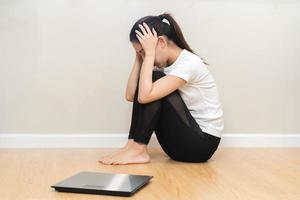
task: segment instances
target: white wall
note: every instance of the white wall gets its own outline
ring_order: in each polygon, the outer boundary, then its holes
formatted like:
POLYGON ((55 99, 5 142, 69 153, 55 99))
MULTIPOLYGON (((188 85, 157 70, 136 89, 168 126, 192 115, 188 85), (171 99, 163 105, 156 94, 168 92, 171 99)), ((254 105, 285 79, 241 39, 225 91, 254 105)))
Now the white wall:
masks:
POLYGON ((300 81, 300 2, 295 0, 189 0, 147 1, 135 0, 127 1, 115 0, 109 1, 87 0, 0 0, 0 133, 13 133, 82 132, 103 132, 108 133, 125 132, 129 130, 132 104, 124 99, 127 80, 134 58, 134 52, 128 37, 131 27, 136 20, 146 15, 158 15, 165 11, 171 12, 179 24, 190 46, 210 63, 210 69, 216 79, 224 111, 225 125, 224 133, 275 133, 300 133, 300 125, 299 89, 300 81))

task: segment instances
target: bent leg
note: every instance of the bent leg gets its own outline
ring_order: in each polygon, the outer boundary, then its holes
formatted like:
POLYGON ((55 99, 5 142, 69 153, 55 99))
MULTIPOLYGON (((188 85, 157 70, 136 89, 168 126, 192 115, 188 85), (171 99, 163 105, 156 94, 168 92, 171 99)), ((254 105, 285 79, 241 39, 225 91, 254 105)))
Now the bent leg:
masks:
MULTIPOLYGON (((164 151, 174 160, 190 162, 203 162, 208 160, 213 154, 217 148, 221 138, 219 138, 203 132, 191 114, 180 95, 178 89, 163 98, 146 104, 141 104, 137 101, 138 93, 138 86, 135 93, 133 105, 132 118, 128 139, 133 139, 137 142, 148 144, 148 143, 154 130, 158 140, 164 151)), ((153 82, 166 75, 163 72, 157 71, 153 71, 153 82)))
POLYGON ((202 131, 196 121, 191 114, 183 100, 180 95, 178 91, 174 91, 166 100, 162 102, 162 107, 160 115, 160 118, 155 130, 156 135, 159 142, 164 151, 174 160, 188 162, 204 162, 211 158, 218 146, 220 141, 220 138, 211 135, 202 131))
MULTIPOLYGON (((129 132, 128 139, 134 139, 134 141, 139 142, 144 144, 148 144, 152 134, 156 126, 158 118, 159 118, 161 106, 161 100, 157 100, 146 104, 140 104, 137 99, 138 99, 138 87, 139 81, 138 79, 137 87, 135 93, 133 104, 131 122, 131 124, 129 132)), ((153 82, 166 75, 163 72, 159 71, 153 71, 152 74, 152 80, 153 82)))

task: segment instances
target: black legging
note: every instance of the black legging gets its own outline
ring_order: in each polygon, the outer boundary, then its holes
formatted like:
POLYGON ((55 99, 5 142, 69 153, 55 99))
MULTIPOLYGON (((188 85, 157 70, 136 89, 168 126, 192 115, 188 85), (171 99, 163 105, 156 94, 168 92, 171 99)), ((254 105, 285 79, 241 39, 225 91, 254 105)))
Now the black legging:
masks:
MULTIPOLYGON (((203 132, 189 111, 181 96, 177 90, 162 98, 152 102, 144 104, 140 104, 137 100, 138 94, 138 82, 134 98, 131 123, 128 139, 133 139, 137 142, 148 144, 154 130, 159 143, 164 151, 171 159, 186 162, 204 162, 211 158, 218 146, 221 138, 203 132)), ((152 80, 153 82, 166 75, 160 71, 153 71, 152 80)))

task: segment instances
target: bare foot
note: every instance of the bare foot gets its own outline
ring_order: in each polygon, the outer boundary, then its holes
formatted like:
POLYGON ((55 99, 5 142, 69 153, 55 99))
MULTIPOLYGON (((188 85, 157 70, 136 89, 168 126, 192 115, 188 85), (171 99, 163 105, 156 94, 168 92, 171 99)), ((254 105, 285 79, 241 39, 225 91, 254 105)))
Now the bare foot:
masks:
POLYGON ((134 142, 130 147, 125 150, 118 153, 109 158, 105 159, 102 163, 104 164, 113 165, 118 165, 131 164, 136 163, 134 164, 141 163, 146 163, 150 162, 150 157, 148 153, 147 152, 146 146, 147 145, 134 142))
POLYGON ((134 140, 132 139, 128 139, 128 140, 127 144, 123 147, 110 154, 106 155, 102 157, 97 161, 102 162, 103 162, 103 161, 108 159, 117 154, 129 148, 134 142, 134 140))

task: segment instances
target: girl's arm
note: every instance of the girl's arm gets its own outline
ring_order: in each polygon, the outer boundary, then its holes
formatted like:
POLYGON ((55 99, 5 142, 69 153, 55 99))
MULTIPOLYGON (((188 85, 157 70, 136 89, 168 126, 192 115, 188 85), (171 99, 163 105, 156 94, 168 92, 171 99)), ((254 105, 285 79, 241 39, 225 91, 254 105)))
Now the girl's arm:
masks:
MULTIPOLYGON (((139 88, 138 95, 137 99, 140 104, 144 104, 149 103, 162 98, 168 95, 186 83, 187 83, 189 77, 184 76, 184 78, 178 77, 178 75, 168 75, 164 76, 153 82, 152 79, 152 75, 154 59, 155 57, 154 53, 150 54, 145 53, 147 54, 146 55, 143 61, 140 74, 139 88)), ((184 68, 183 66, 180 67, 184 68)), ((192 72, 191 70, 190 75, 192 72)))
POLYGON ((134 98, 134 96, 137 86, 137 82, 139 78, 140 72, 141 67, 143 60, 142 56, 140 55, 136 52, 136 57, 130 74, 128 80, 126 90, 126 100, 132 102, 133 102, 134 98))
POLYGON ((147 97, 148 97, 151 92, 153 84, 152 79, 152 73, 154 65, 155 53, 156 52, 150 52, 148 53, 146 52, 145 58, 141 68, 140 76, 138 96, 138 100, 140 103, 147 97))

